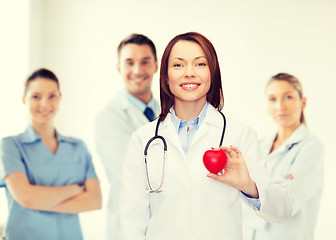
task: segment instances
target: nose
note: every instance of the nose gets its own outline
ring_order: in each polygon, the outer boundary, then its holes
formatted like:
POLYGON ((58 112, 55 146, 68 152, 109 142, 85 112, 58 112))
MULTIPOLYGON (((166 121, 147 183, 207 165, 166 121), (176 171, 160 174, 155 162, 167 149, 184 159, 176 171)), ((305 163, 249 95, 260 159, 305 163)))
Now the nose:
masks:
POLYGON ((284 100, 280 99, 282 100, 277 101, 276 106, 277 109, 284 109, 285 105, 285 104, 284 100))
POLYGON ((141 64, 136 63, 135 65, 134 63, 133 69, 133 73, 136 74, 141 74, 142 70, 141 64))
POLYGON ((47 98, 42 98, 40 102, 40 106, 43 107, 49 106, 50 102, 49 104, 49 99, 47 98))
POLYGON ((195 76, 194 69, 192 65, 187 65, 185 72, 185 77, 187 78, 191 78, 195 76))

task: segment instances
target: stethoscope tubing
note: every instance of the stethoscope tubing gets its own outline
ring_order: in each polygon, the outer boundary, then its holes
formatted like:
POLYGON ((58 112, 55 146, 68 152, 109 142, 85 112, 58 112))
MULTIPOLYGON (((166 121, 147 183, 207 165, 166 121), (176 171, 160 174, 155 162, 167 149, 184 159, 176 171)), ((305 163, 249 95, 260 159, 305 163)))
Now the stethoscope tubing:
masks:
MULTIPOLYGON (((155 134, 152 138, 150 138, 145 147, 144 152, 145 163, 146 171, 147 181, 149 188, 149 193, 158 193, 163 191, 161 189, 164 181, 165 165, 166 160, 167 156, 167 145, 166 141, 164 137, 159 135, 158 134, 159 125, 161 121, 161 119, 159 118, 156 125, 155 134), (163 164, 161 182, 158 188, 154 190, 153 189, 151 185, 150 180, 148 168, 147 159, 148 150, 151 143, 156 139, 160 139, 162 142, 164 147, 163 164)), ((223 124, 223 128, 221 137, 219 147, 222 146, 226 128, 226 118, 224 114, 219 110, 218 110, 221 115, 223 118, 224 123, 223 124)))

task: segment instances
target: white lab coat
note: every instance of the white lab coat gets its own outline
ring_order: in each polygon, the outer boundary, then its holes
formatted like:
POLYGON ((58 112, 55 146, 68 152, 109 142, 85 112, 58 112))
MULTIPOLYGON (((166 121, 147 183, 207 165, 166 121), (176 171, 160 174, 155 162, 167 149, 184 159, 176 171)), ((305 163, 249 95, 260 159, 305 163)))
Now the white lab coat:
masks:
MULTIPOLYGON (((109 188, 107 198, 107 202, 104 207, 106 216, 106 239, 111 240, 116 239, 116 232, 117 214, 119 194, 122 172, 122 168, 130 136, 139 127, 149 122, 145 115, 140 111, 126 98, 124 93, 120 91, 97 115, 95 121, 94 135, 96 146, 96 150, 105 168, 106 176, 109 184, 109 188)), ((157 117, 160 111, 159 104, 156 100, 156 108, 153 110, 157 117)))
MULTIPOLYGON (((159 132, 167 141, 168 147, 163 188, 162 193, 147 193, 148 188, 143 153, 147 141, 154 136, 156 121, 146 125, 137 130, 131 138, 125 161, 119 211, 118 240, 197 240, 214 239, 237 240, 242 239, 241 212, 241 203, 238 190, 222 183, 206 177, 208 172, 203 165, 202 157, 204 152, 212 147, 218 147, 223 127, 223 119, 214 107, 210 105, 205 118, 194 136, 188 152, 184 153, 180 140, 173 125, 170 114, 160 123, 159 132)), ((284 219, 290 215, 292 210, 292 197, 288 192, 285 187, 281 185, 284 181, 277 179, 258 163, 261 154, 255 133, 249 128, 227 117, 227 126, 223 144, 227 146, 231 145, 236 146, 242 151, 251 175, 257 185, 262 206, 260 213, 270 220, 279 220, 284 219)), ((163 150, 162 143, 156 140, 150 146, 147 159, 151 184, 154 189, 158 187, 161 181, 163 150)))
POLYGON ((284 178, 287 174, 291 174, 295 177, 291 180, 286 180, 289 184, 289 188, 295 197, 295 201, 293 210, 292 217, 286 221, 281 223, 270 223, 260 218, 247 209, 244 209, 244 240, 310 240, 314 239, 314 231, 318 215, 323 186, 324 171, 323 162, 323 147, 320 141, 308 132, 307 128, 303 124, 298 127, 284 144, 270 154, 269 153, 276 135, 275 134, 261 141, 261 146, 265 155, 268 155, 265 161, 267 168, 277 173, 284 178))

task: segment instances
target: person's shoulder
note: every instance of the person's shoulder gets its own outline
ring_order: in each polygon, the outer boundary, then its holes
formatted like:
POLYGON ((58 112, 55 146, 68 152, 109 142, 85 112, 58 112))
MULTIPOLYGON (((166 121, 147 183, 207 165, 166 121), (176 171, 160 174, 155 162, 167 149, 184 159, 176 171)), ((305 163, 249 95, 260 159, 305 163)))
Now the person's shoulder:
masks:
POLYGON ((1 142, 8 143, 20 142, 25 140, 27 136, 27 128, 26 131, 20 133, 14 134, 7 136, 3 137, 1 140, 1 142))
POLYGON ((75 137, 71 136, 63 135, 58 132, 57 133, 57 137, 60 142, 63 142, 74 145, 85 145, 85 143, 82 139, 75 137))
POLYGON ((146 137, 150 136, 154 136, 155 132, 155 130, 157 123, 158 119, 157 119, 153 121, 145 124, 136 129, 133 133, 132 136, 133 137, 137 136, 138 137, 142 137, 146 136, 146 137))
POLYGON ((23 144, 25 137, 24 133, 21 133, 19 134, 7 136, 2 138, 0 142, 0 146, 2 150, 12 151, 14 149, 20 149, 23 144))
POLYGON ((13 144, 15 141, 20 135, 19 133, 19 135, 15 135, 3 137, 1 140, 1 144, 3 145, 4 144, 13 144))
POLYGON ((227 118, 226 116, 227 123, 227 127, 230 129, 234 129, 234 131, 242 132, 251 131, 255 131, 250 126, 240 121, 229 116, 227 118))
POLYGON ((321 142, 320 138, 315 135, 311 133, 308 133, 306 137, 303 139, 302 143, 305 145, 314 146, 315 149, 319 148, 321 149, 325 148, 323 146, 322 140, 321 142))
POLYGON ((129 106, 129 104, 123 94, 119 93, 118 93, 101 108, 97 113, 95 117, 95 121, 100 123, 101 124, 102 121, 108 121, 108 122, 119 119, 123 119, 128 116, 127 115, 127 111, 126 111, 129 106))
POLYGON ((112 112, 116 110, 124 108, 125 104, 127 101, 127 100, 123 94, 119 93, 118 92, 115 96, 106 103, 103 106, 100 110, 99 113, 110 112, 112 112))

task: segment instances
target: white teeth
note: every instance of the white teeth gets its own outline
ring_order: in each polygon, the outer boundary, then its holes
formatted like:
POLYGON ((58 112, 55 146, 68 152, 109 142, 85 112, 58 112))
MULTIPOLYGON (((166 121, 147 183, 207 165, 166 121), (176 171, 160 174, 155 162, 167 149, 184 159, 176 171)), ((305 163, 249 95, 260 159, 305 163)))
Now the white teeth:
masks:
POLYGON ((188 88, 194 87, 199 85, 197 84, 185 84, 181 86, 188 88))

